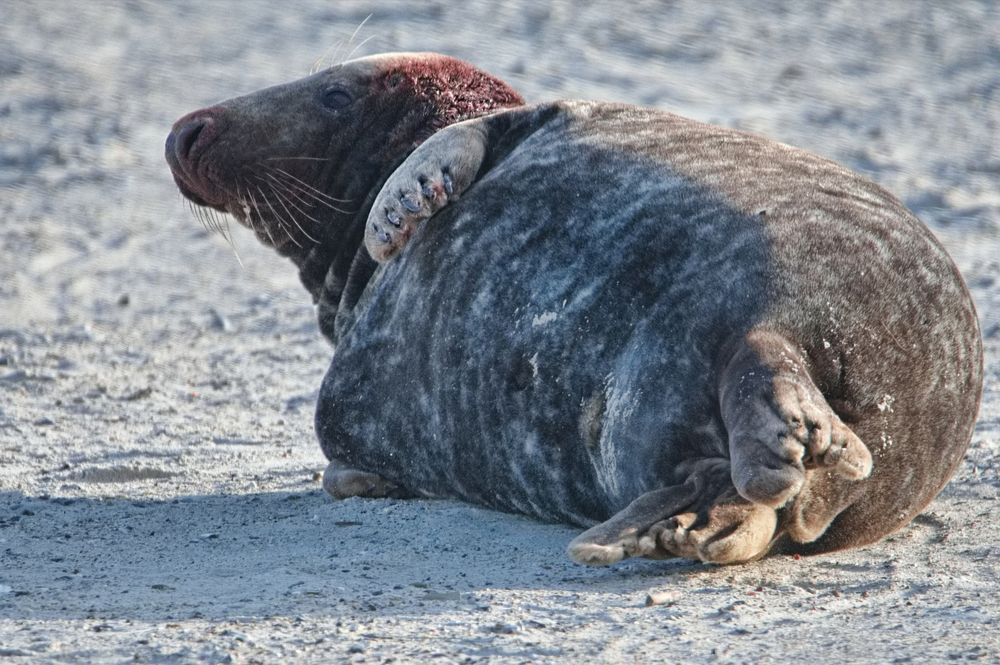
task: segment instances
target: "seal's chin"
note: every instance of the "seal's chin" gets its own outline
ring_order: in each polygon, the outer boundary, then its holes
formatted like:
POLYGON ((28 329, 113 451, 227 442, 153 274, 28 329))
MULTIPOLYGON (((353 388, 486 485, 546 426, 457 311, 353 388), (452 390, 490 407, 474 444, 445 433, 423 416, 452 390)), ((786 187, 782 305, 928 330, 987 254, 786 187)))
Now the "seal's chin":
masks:
MULTIPOLYGON (((206 199, 200 192, 201 188, 197 191, 187 184, 186 179, 173 172, 174 181, 181 194, 187 199, 196 205, 202 207, 211 208, 220 212, 231 212, 230 208, 224 200, 221 202, 216 202, 206 199)), ((211 198, 217 200, 222 200, 217 194, 211 198)))

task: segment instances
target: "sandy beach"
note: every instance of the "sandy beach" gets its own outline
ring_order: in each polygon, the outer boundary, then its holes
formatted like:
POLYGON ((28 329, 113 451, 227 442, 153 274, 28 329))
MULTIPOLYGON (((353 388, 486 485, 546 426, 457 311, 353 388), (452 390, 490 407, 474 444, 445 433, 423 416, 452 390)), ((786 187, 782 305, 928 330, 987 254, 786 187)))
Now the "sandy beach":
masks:
POLYGON ((766 2, 726 9, 696 2, 603 3, 331 1, 288 3, 8 0, 0 4, 0 662, 644 662, 687 663, 1000 662, 1000 6, 992 2, 766 2), (162 156, 164 139, 175 118, 212 102, 299 77, 348 57, 400 50, 444 52, 496 73, 533 101, 576 98, 632 102, 763 134, 839 161, 887 187, 931 227, 955 258, 976 300, 987 352, 984 401, 968 455, 952 482, 912 525, 873 547, 812 558, 774 557, 758 563, 723 568, 685 561, 636 561, 600 570, 573 565, 563 551, 577 530, 450 501, 330 500, 318 482, 325 462, 312 430, 314 399, 333 350, 319 335, 311 302, 293 267, 233 223, 234 249, 198 224, 172 182, 162 156))

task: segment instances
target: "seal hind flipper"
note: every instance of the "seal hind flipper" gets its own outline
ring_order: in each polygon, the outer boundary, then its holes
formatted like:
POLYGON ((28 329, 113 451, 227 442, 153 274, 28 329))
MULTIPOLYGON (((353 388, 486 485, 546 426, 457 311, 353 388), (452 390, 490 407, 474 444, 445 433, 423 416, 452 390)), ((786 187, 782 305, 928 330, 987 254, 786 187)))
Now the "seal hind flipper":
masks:
POLYGON ((724 564, 745 562, 765 555, 783 534, 800 543, 817 539, 850 501, 851 492, 829 487, 830 483, 851 483, 869 477, 873 466, 870 451, 831 408, 810 377, 804 352, 778 333, 755 329, 738 342, 720 376, 719 395, 723 422, 728 433, 730 459, 690 460, 679 473, 689 469, 686 482, 644 494, 610 519, 580 535, 569 545, 569 554, 576 562, 603 566, 631 556, 658 558, 677 556, 724 564))
POLYGON ((775 539, 778 516, 776 510, 766 505, 752 503, 741 496, 731 485, 704 510, 679 514, 651 528, 649 535, 659 550, 667 552, 674 556, 700 560, 707 563, 726 564, 743 563, 761 558, 769 552, 775 539))
POLYGON ((773 508, 751 502, 740 496, 732 485, 729 460, 710 458, 684 464, 689 473, 684 484, 667 487, 644 494, 607 521, 588 530, 572 541, 568 549, 569 556, 576 562, 591 565, 608 565, 633 556, 656 559, 682 557, 720 564, 740 563, 759 558, 768 552, 775 536, 778 515, 773 508))
POLYGON ((365 230, 365 245, 372 257, 379 262, 385 262, 400 252, 420 224, 427 220, 444 206, 457 200, 475 179, 486 158, 489 136, 484 119, 474 119, 452 125, 434 134, 419 147, 390 175, 375 200, 368 218, 365 230))
POLYGON ((740 341, 720 377, 719 392, 722 418, 728 433, 733 484, 742 496, 752 502, 777 508, 785 506, 783 527, 796 542, 808 542, 819 537, 832 521, 849 503, 850 491, 815 491, 819 485, 848 485, 868 477, 872 470, 872 456, 865 445, 832 409, 811 378, 805 352, 778 333, 755 329, 740 341))
POLYGON ((589 565, 608 565, 629 557, 644 555, 649 548, 643 539, 651 527, 675 514, 685 510, 697 500, 702 484, 697 477, 692 476, 683 484, 666 487, 643 494, 634 500, 625 508, 606 521, 593 527, 576 537, 567 548, 568 556, 578 563, 589 565))

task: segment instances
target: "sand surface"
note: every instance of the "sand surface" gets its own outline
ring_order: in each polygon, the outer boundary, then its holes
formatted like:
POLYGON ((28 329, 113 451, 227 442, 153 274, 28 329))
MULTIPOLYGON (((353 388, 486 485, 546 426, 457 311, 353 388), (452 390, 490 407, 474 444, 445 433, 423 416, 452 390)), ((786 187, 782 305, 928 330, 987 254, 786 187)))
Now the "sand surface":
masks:
POLYGON ((994 2, 754 3, 755 9, 722 10, 700 2, 597 3, 352 1, 258 2, 84 2, 4 0, 0 4, 0 661, 19 662, 470 662, 938 662, 1000 659, 1000 90, 1000 10, 994 2), (211 102, 306 74, 317 59, 339 60, 366 38, 355 55, 394 50, 434 50, 465 58, 508 79, 532 101, 572 97, 636 102, 758 132, 826 155, 874 177, 912 207, 951 249, 976 298, 988 349, 985 398, 971 449, 953 481, 912 526, 875 547, 810 559, 775 558, 745 566, 720 568, 680 561, 627 563, 607 570, 569 564, 563 549, 576 530, 447 501, 330 501, 316 480, 325 463, 312 432, 312 402, 332 351, 318 335, 310 302, 291 265, 234 229, 242 268, 225 242, 205 232, 185 207, 162 160, 162 142, 174 118, 211 102), (371 13, 352 45, 333 51, 371 13))

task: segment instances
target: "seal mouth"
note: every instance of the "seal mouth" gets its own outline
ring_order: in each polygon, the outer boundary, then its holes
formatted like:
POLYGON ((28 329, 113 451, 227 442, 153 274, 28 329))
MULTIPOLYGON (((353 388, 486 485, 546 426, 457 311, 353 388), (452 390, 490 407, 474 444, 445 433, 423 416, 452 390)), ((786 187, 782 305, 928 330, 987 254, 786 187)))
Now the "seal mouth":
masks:
POLYGON ((337 210, 336 201, 315 185, 317 164, 326 164, 327 159, 297 157, 292 160, 316 160, 286 162, 275 156, 253 159, 253 152, 242 142, 226 138, 226 128, 233 122, 224 106, 216 106, 191 113, 177 120, 165 140, 164 154, 178 191, 196 207, 192 210, 207 228, 225 233, 225 221, 218 218, 216 212, 228 214, 253 232, 260 242, 287 256, 308 252, 311 247, 319 244, 328 215, 324 208, 337 210))
MULTIPOLYGON (((326 235, 325 228, 330 225, 329 212, 343 213, 340 200, 333 198, 312 183, 316 174, 305 173, 276 157, 274 163, 266 161, 233 169, 227 166, 225 146, 210 149, 215 138, 211 125, 203 126, 182 124, 182 118, 167 137, 165 143, 165 157, 178 190, 185 198, 196 206, 193 211, 206 228, 225 234, 225 220, 218 219, 214 212, 228 214, 253 232, 259 241, 286 256, 305 254, 326 235)), ((321 158, 315 158, 317 163, 326 163, 321 158)))

